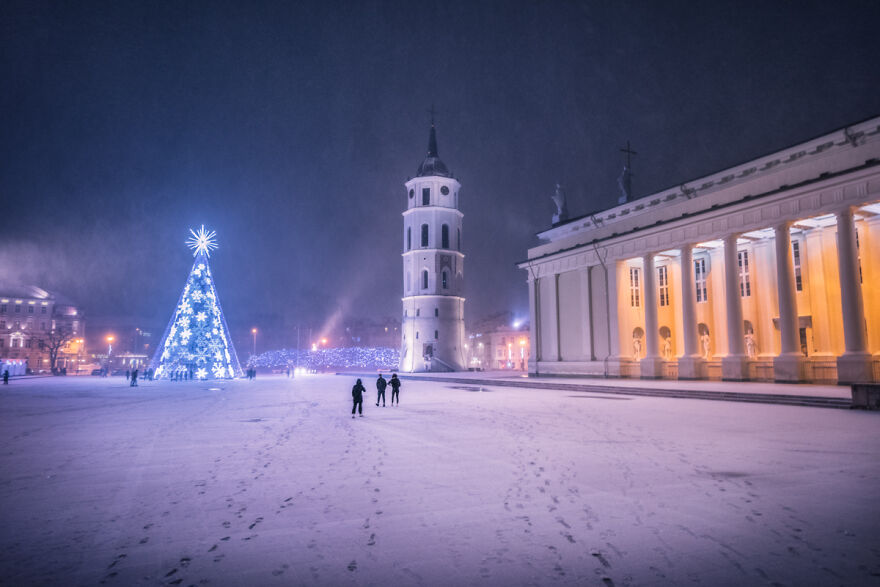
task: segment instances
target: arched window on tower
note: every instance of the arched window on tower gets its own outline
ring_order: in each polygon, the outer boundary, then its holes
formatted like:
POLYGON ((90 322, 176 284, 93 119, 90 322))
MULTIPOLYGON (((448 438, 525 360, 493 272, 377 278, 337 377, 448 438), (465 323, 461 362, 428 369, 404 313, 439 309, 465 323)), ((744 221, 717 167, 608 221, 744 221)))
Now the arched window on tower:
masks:
POLYGON ((449 227, 447 224, 443 224, 441 228, 441 248, 445 249, 449 249, 449 227))
POLYGON ((421 224, 421 247, 425 248, 429 246, 428 244, 429 238, 429 231, 428 224, 421 224))
POLYGON ((406 249, 407 251, 411 250, 411 243, 412 237, 411 232, 411 227, 407 227, 406 240, 406 249))
POLYGON ((428 287, 428 272, 427 270, 423 270, 422 275, 422 289, 427 289, 428 287))
POLYGON ((442 288, 447 290, 448 286, 448 275, 447 271, 444 270, 441 275, 442 281, 442 288))

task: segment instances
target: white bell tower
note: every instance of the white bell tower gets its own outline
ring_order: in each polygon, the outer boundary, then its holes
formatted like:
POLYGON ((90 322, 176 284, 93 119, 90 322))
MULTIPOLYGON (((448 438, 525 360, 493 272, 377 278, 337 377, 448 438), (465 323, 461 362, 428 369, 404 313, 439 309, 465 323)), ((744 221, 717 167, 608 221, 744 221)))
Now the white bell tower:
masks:
POLYGON ((464 349, 463 288, 463 265, 464 255, 461 251, 461 230, 463 214, 458 210, 460 184, 439 158, 434 124, 432 116, 427 155, 419 167, 416 177, 406 182, 407 209, 403 212, 404 224, 403 260, 404 288, 400 368, 401 372, 457 371, 467 369, 464 349))

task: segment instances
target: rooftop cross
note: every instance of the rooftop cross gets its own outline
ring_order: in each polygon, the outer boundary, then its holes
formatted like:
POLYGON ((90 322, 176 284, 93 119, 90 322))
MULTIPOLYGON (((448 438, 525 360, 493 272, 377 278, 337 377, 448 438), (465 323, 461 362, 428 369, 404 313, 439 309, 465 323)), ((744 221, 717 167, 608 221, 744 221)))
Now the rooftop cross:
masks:
POLYGON ((435 118, 436 111, 435 110, 433 102, 431 106, 427 111, 430 115, 431 119, 431 125, 434 126, 435 118))
POLYGON ((626 149, 621 148, 620 151, 627 154, 626 163, 626 167, 629 168, 631 167, 631 155, 635 155, 639 154, 631 149, 630 142, 631 141, 627 140, 626 149))

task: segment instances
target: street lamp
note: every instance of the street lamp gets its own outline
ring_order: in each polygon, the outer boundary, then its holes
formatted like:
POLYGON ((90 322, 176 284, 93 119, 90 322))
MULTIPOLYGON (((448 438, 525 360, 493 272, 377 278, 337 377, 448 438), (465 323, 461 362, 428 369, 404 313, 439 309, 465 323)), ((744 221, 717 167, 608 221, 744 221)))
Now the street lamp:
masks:
POLYGON ((114 336, 110 335, 109 334, 106 338, 106 339, 108 343, 108 360, 112 352, 112 343, 114 340, 114 336))
POLYGON ((253 327, 251 333, 252 331, 253 337, 253 354, 255 357, 256 353, 256 344, 257 328, 253 327))

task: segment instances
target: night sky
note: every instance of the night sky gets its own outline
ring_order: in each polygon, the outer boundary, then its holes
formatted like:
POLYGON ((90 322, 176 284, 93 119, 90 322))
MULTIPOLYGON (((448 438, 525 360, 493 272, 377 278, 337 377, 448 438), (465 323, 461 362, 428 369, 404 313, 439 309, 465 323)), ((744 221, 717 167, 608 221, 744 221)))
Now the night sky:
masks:
POLYGON ((565 184, 572 216, 616 205, 622 146, 630 139, 635 150, 633 189, 638 197, 880 114, 879 2, 454 2, 28 2, 0 4, 0 283, 30 283, 56 290, 78 302, 91 319, 136 319, 161 330, 170 317, 193 257, 184 244, 189 228, 203 224, 217 231, 220 245, 211 260, 227 320, 239 342, 257 325, 269 346, 293 345, 295 324, 329 329, 335 316, 378 319, 401 315, 404 182, 414 174, 427 149, 430 105, 434 103, 440 156, 462 183, 467 323, 502 310, 527 317, 526 275, 514 267, 551 221, 554 183, 565 184))

